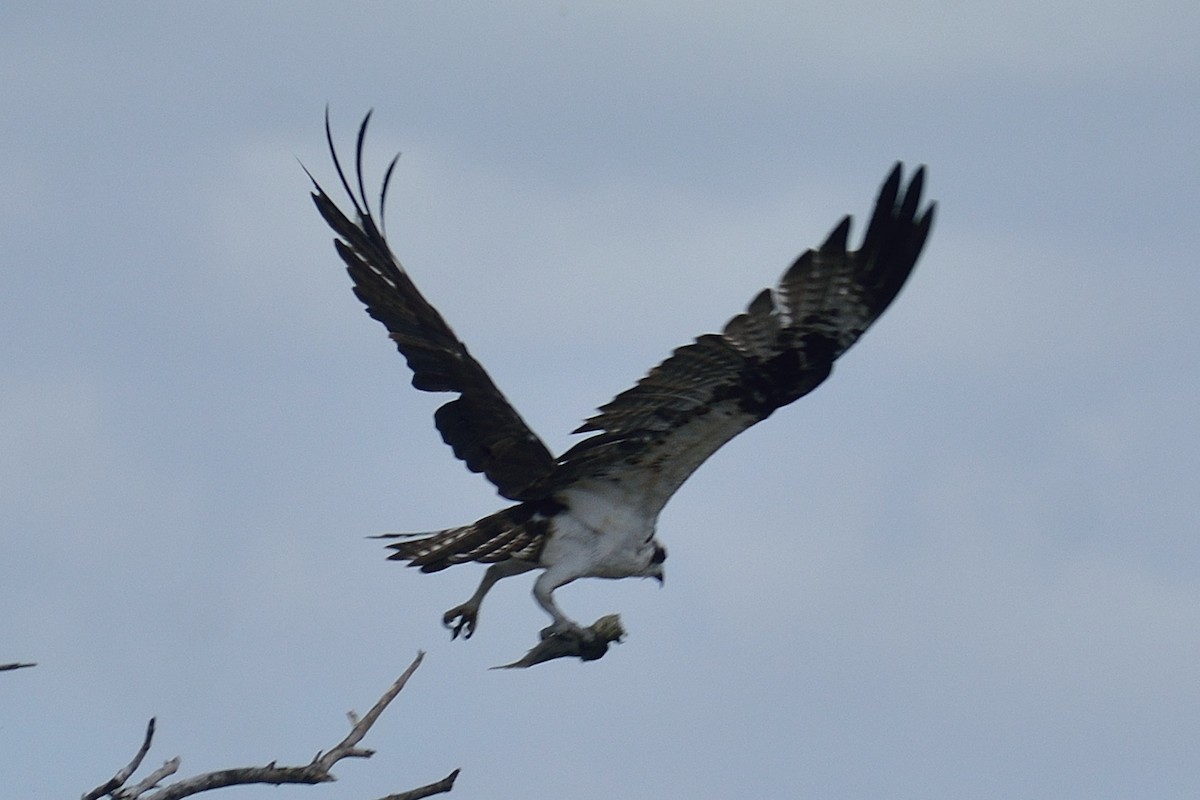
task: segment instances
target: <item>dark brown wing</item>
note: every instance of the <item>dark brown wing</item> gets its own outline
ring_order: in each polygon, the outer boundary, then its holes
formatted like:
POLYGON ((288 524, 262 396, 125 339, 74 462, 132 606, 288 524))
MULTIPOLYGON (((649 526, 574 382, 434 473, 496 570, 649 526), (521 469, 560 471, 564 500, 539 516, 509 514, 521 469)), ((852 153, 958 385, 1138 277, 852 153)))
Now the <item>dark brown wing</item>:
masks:
MULTIPOLYGON (((434 420, 444 440, 472 472, 482 472, 497 488, 501 495, 514 500, 535 499, 543 495, 533 490, 556 466, 552 455, 514 409, 432 305, 418 291, 392 252, 370 209, 363 184, 362 151, 370 114, 366 115, 359 130, 356 149, 357 194, 350 187, 334 147, 327 112, 326 133, 335 167, 355 210, 357 221, 353 223, 334 203, 314 179, 316 207, 338 236, 334 243, 353 281, 355 294, 363 302, 369 315, 383 324, 413 371, 412 385, 423 391, 459 393, 459 397, 438 408, 434 420)), ((380 216, 382 220, 388 185, 396 162, 394 158, 384 177, 380 195, 380 216)))
POLYGON ((594 479, 615 484, 648 513, 657 513, 688 476, 727 441, 781 407, 812 391, 830 374, 833 364, 890 305, 915 265, 933 222, 933 205, 919 211, 924 172, 919 168, 901 194, 902 165, 897 164, 883 185, 861 246, 857 251, 846 250, 851 218, 844 218, 818 250, 805 252, 787 271, 775 291, 764 290, 718 334, 705 335, 677 350, 635 385, 606 404, 576 432, 598 432, 561 455, 554 481, 560 487, 594 479))

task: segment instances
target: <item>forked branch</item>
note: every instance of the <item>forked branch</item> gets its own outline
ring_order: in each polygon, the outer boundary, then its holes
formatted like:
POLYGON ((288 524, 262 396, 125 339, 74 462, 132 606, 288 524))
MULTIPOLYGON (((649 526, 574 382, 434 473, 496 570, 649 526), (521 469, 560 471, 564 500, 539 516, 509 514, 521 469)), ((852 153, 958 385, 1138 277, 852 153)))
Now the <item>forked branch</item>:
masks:
MULTIPOLYGON (((352 726, 348 735, 327 752, 317 754, 310 763, 300 766, 281 766, 273 762, 264 766, 235 768, 210 772, 179 780, 164 786, 159 785, 178 770, 181 762, 179 756, 166 762, 135 785, 127 786, 128 781, 139 768, 150 748, 155 730, 155 719, 150 720, 142 745, 132 760, 109 780, 84 795, 82 800, 100 800, 107 797, 117 800, 175 800, 221 787, 252 784, 315 784, 336 780, 330 769, 343 758, 370 758, 374 751, 357 746, 382 713, 403 688, 422 661, 424 653, 419 653, 414 661, 363 717, 349 713, 352 726)), ((455 769, 446 778, 431 784, 387 797, 380 800, 413 800, 451 791, 459 770, 455 769)))

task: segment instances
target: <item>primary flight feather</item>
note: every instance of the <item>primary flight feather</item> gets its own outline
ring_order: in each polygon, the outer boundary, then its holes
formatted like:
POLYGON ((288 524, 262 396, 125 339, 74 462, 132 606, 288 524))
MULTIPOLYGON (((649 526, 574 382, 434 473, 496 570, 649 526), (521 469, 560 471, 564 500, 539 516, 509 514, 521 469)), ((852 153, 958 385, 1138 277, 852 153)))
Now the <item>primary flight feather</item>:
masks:
MULTIPOLYGON (((434 307, 420 293, 391 250, 365 194, 361 160, 370 113, 359 126, 355 162, 356 192, 340 163, 326 117, 326 135, 335 168, 353 207, 354 220, 344 214, 315 180, 314 204, 337 235, 335 245, 369 314, 384 325, 413 372, 412 384, 419 390, 457 395, 435 412, 435 423, 445 441, 472 472, 481 472, 512 505, 468 525, 424 534, 391 534, 394 558, 431 573, 465 561, 491 564, 473 596, 443 616, 454 637, 474 633, 482 600, 497 580, 535 569, 543 570, 534 583, 534 598, 553 620, 542 636, 565 635, 586 638, 591 634, 560 611, 552 592, 577 578, 662 577, 666 551, 655 537, 657 516, 681 484, 715 451, 741 432, 816 388, 829 376, 834 363, 889 306, 909 276, 923 248, 933 220, 934 204, 921 205, 924 168, 918 168, 905 184, 902 165, 897 163, 883 184, 859 249, 847 249, 852 218, 844 217, 818 249, 804 252, 786 272, 775 289, 764 289, 717 334, 705 334, 678 349, 633 386, 604 405, 574 432, 591 434, 556 458, 531 430, 434 307)), ((381 184, 379 220, 395 164, 394 158, 381 184)))

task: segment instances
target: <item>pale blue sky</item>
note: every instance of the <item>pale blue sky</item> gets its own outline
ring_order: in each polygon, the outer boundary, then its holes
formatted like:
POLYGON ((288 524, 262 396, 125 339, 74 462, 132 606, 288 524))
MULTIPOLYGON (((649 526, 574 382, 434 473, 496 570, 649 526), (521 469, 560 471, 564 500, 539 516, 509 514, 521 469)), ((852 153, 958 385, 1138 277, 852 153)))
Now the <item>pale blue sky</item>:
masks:
POLYGON ((151 763, 182 755, 182 774, 272 761, 303 762, 344 735, 346 709, 365 710, 421 648, 428 660, 366 742, 378 756, 340 765, 334 786, 229 790, 224 797, 373 798, 463 770, 454 798, 860 797, 865 798, 1192 798, 1200 794, 1200 569, 1195 298, 1200 291, 1200 12, 1193 3, 844 3, 453 3, 6 4, 0 12, 0 487, 0 660, 38 660, 38 668, 0 675, 0 781, 11 798, 76 797, 128 761, 151 714, 161 723, 151 763), (412 391, 404 362, 352 295, 296 158, 334 188, 320 124, 326 103, 347 149, 363 112, 377 109, 368 151, 372 176, 402 150, 387 220, 395 251, 531 424, 557 449, 581 419, 693 335, 717 329, 847 212, 862 220, 893 160, 927 164, 939 218, 924 259, 896 304, 819 391, 738 439, 702 469, 666 510, 658 532, 670 549, 667 583, 590 581, 562 590, 559 601, 581 620, 619 611, 631 637, 601 662, 489 673, 530 646, 545 620, 518 577, 490 596, 474 640, 451 643, 438 621, 479 579, 471 566, 428 577, 387 562, 368 534, 463 524, 499 505, 489 485, 454 461, 430 422, 438 399, 412 391))

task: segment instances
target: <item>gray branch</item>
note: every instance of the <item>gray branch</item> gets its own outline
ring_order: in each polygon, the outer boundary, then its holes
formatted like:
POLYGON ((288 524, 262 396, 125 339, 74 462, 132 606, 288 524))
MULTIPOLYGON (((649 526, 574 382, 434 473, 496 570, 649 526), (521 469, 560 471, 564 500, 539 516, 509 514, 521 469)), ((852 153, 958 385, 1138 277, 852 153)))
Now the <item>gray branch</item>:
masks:
POLYGON ((401 793, 389 795, 379 800, 419 800, 437 794, 448 792, 452 789, 453 784, 459 773, 459 769, 455 769, 446 778, 431 784, 401 793))
MULTIPOLYGON (((317 754, 310 763, 300 766, 280 766, 273 762, 264 766, 236 768, 209 772, 183 779, 159 788, 159 784, 178 770, 180 759, 174 757, 134 786, 124 786, 140 765, 150 748, 155 728, 155 720, 150 720, 142 745, 132 761, 111 779, 83 796, 83 800, 98 800, 107 796, 115 800, 175 800, 226 786, 254 784, 316 784, 336 780, 330 769, 343 758, 370 758, 374 751, 357 746, 387 707, 403 688, 422 661, 425 653, 419 652, 415 660, 362 718, 350 713, 351 731, 343 740, 326 752, 317 754)), ((458 769, 442 780, 410 791, 388 796, 381 800, 413 800, 451 791, 458 769)))
MULTIPOLYGON (((130 763, 121 769, 108 781, 82 796, 82 800, 97 800, 120 789, 124 784, 140 766, 142 761, 148 752, 152 742, 156 724, 155 718, 150 718, 142 744, 130 763)), ((174 760, 178 766, 178 757, 174 760)))

